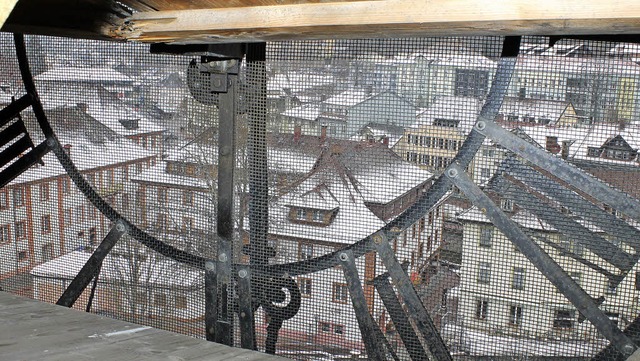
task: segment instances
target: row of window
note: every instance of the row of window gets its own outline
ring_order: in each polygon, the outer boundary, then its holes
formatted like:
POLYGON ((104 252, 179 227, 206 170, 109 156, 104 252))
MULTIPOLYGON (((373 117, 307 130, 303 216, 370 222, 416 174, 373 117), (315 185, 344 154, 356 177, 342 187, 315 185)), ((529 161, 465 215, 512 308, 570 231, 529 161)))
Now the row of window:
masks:
POLYGON ((412 134, 408 134, 406 139, 407 143, 421 146, 431 148, 435 148, 451 150, 459 150, 459 148, 462 144, 462 140, 459 141, 450 139, 425 136, 421 136, 412 134))
MULTIPOLYGON (((332 286, 332 301, 339 303, 348 303, 349 299, 348 286, 344 283, 334 282, 332 286)), ((304 278, 300 277, 302 278, 298 278, 298 285, 300 289, 302 297, 308 297, 308 298, 312 297, 313 287, 313 283, 312 279, 308 278, 304 278)))
MULTIPOLYGON (((574 326, 576 310, 560 309, 554 310, 553 328, 568 329, 575 327, 574 326)), ((519 326, 522 324, 523 312, 523 307, 520 305, 509 305, 507 309, 508 324, 515 326, 519 326)), ((489 301, 481 299, 476 301, 475 317, 479 320, 489 320, 489 301)))
MULTIPOLYGON (((164 213, 157 213, 156 228, 159 229, 163 229, 165 230, 169 228, 169 219, 168 214, 164 213)), ((185 232, 194 229, 194 219, 191 217, 182 216, 181 221, 181 229, 185 232)))
MULTIPOLYGON (((181 201, 182 205, 189 206, 195 205, 194 204, 195 192, 192 190, 182 190, 181 197, 181 201)), ((168 193, 169 189, 164 187, 159 187, 157 190, 157 199, 158 203, 166 203, 168 200, 168 193)))
POLYGON ((296 221, 311 222, 326 224, 328 223, 327 216, 326 218, 328 212, 324 210, 312 209, 300 208, 296 208, 291 214, 292 220, 296 221))
POLYGON ((420 164, 436 168, 444 168, 450 164, 453 158, 444 157, 440 156, 433 156, 426 154, 421 154, 413 152, 406 152, 406 160, 413 163, 420 164))
MULTIPOLYGON (((524 290, 526 281, 525 276, 526 270, 522 267, 513 267, 512 272, 511 287, 516 290, 524 290)), ((484 284, 491 284, 491 263, 487 262, 480 262, 479 265, 477 277, 477 282, 484 284)))

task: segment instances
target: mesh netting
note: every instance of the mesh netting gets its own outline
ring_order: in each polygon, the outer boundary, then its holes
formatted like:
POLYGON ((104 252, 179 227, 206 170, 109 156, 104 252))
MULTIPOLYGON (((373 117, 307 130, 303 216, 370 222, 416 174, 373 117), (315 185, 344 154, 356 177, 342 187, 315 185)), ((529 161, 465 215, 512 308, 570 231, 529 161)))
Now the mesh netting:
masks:
MULTIPOLYGON (((196 56, 150 54, 148 46, 30 36, 27 42, 30 65, 43 107, 62 147, 87 183, 73 181, 52 152, 0 190, 0 285, 3 290, 55 303, 101 243, 123 221, 126 229, 73 307, 116 318, 205 338, 213 283, 216 339, 240 347, 251 334, 257 349, 299 360, 393 359, 518 360, 618 360, 640 341, 636 321, 640 288, 638 180, 638 97, 640 48, 630 44, 562 40, 550 46, 547 37, 524 37, 517 58, 500 58, 504 38, 387 39, 268 43, 265 60, 255 44, 243 62, 196 56)), ((0 106, 5 107, 25 94, 11 37, 0 36, 0 106)), ((11 122, 23 122, 34 145, 47 139, 30 107, 11 122)), ((18 138, 4 142, 0 152, 18 143, 18 138)))

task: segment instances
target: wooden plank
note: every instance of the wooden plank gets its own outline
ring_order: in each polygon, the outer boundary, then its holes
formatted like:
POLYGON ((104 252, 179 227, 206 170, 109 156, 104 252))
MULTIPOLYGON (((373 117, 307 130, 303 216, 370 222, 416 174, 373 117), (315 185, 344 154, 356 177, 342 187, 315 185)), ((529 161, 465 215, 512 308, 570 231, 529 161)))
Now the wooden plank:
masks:
MULTIPOLYGON (((121 2, 136 10, 141 11, 155 10, 156 11, 177 10, 200 9, 223 8, 259 6, 282 5, 294 4, 317 3, 342 2, 353 2, 354 0, 123 0, 121 2)), ((365 0, 356 0, 354 1, 367 1, 365 0)))
POLYGON ((71 359, 116 360, 148 360, 169 359, 192 360, 245 360, 276 361, 284 359, 272 355, 268 355, 249 350, 234 348, 174 333, 133 324, 16 296, 0 291, 0 341, 3 360, 67 360, 71 359))
POLYGON ((207 43, 216 42, 263 41, 302 39, 319 39, 404 36, 500 35, 633 34, 640 33, 640 2, 636 0, 547 0, 541 1, 519 0, 383 0, 371 1, 331 3, 317 3, 172 11, 142 12, 133 15, 118 29, 111 33, 112 37, 145 42, 207 43))
POLYGON ((4 0, 0 2, 0 29, 4 23, 9 16, 18 0, 4 0))

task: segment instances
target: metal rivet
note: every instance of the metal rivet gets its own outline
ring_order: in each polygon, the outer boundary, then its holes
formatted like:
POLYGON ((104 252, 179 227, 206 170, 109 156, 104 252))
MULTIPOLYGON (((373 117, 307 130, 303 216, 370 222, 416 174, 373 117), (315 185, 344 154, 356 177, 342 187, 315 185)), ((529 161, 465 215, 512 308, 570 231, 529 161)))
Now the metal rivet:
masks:
POLYGON ((343 253, 340 254, 339 257, 341 261, 346 262, 349 258, 347 254, 343 252, 343 253))
POLYGON ((241 318, 245 318, 246 317, 246 313, 245 312, 241 312, 240 315, 241 318))
POLYGON ((484 130, 486 127, 486 125, 485 121, 478 121, 476 125, 476 128, 479 130, 484 130))
POLYGON ((447 176, 451 178, 456 178, 458 175, 458 170, 453 168, 447 170, 447 176))
POLYGON ((46 143, 49 147, 53 147, 55 144, 56 143, 54 139, 50 138, 48 138, 46 143))
POLYGON ((223 254, 220 254, 218 258, 220 262, 226 262, 228 259, 227 255, 225 253, 221 253, 223 254))
POLYGON ((378 234, 377 234, 373 236, 373 239, 374 243, 378 244, 382 243, 382 236, 378 234))
POLYGON ((630 344, 627 344, 623 346, 623 351, 626 355, 630 355, 635 351, 635 347, 634 346, 630 344))
POLYGON ((208 262, 205 262, 205 267, 206 271, 211 271, 209 272, 215 271, 215 266, 214 262, 210 261, 206 261, 208 262))
POLYGON ((248 273, 247 270, 243 269, 241 269, 240 271, 239 269, 238 276, 243 279, 247 277, 248 273))
POLYGON ((117 222, 115 227, 117 231, 124 232, 125 230, 125 225, 119 221, 117 222))

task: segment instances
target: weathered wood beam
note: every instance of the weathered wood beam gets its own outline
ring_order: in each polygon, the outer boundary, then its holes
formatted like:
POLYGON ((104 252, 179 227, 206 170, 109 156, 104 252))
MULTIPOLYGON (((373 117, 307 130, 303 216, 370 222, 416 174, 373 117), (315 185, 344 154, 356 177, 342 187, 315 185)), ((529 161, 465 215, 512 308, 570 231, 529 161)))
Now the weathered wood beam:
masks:
POLYGON ((381 0, 351 2, 300 4, 174 11, 141 12, 132 15, 112 36, 143 42, 173 42, 177 43, 212 42, 265 41, 303 39, 323 39, 369 37, 480 35, 536 35, 597 34, 640 34, 640 2, 636 0, 490 0, 381 0))
POLYGON ((0 4, 0 28, 1 28, 5 21, 9 16, 18 0, 3 0, 0 4))

